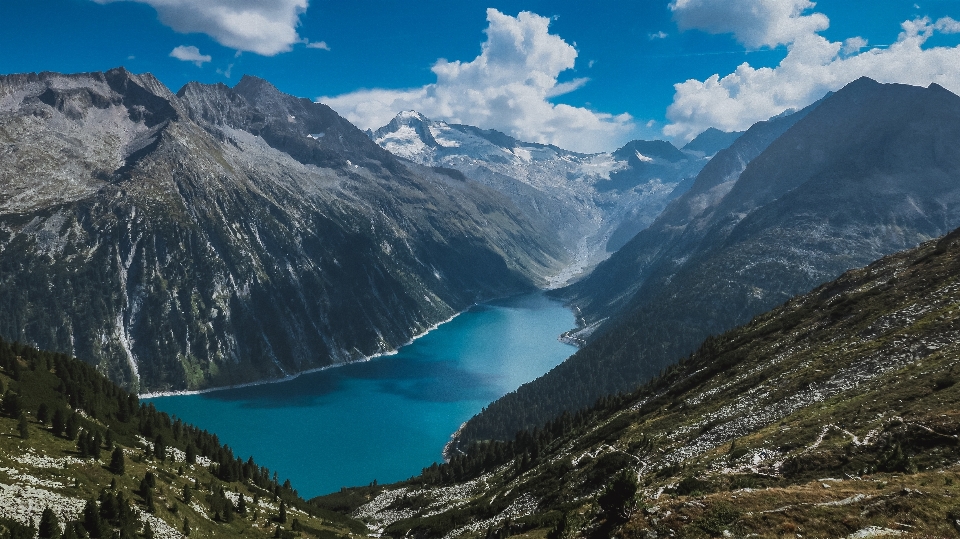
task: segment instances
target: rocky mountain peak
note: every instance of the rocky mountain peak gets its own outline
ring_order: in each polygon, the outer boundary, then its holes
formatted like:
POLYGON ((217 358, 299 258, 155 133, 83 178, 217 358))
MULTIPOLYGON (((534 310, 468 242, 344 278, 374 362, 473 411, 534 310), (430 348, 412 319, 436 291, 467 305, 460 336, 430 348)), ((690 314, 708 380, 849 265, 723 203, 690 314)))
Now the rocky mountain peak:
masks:
POLYGON ((411 140, 418 140, 422 144, 431 148, 437 148, 441 145, 436 141, 429 127, 434 122, 418 112, 411 110, 401 112, 386 125, 373 132, 371 138, 377 140, 392 138, 407 138, 411 140))
POLYGON ((614 157, 624 160, 632 161, 635 166, 640 163, 647 163, 651 162, 655 159, 660 159, 671 163, 675 163, 689 158, 689 156, 678 149, 672 144, 666 141, 660 140, 649 141, 641 140, 635 140, 628 143, 613 153, 614 157))
POLYGON ((731 146, 744 132, 743 131, 733 132, 725 132, 711 126, 681 148, 686 151, 699 152, 706 156, 712 156, 716 154, 720 151, 731 146))

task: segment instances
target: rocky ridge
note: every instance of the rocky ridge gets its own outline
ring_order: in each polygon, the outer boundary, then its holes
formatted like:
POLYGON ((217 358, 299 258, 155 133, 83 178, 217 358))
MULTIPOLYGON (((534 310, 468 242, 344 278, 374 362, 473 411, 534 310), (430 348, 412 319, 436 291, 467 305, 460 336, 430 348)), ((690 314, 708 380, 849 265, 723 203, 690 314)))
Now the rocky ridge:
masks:
MULTIPOLYGON (((582 154, 547 145, 520 141, 497 131, 431 120, 414 111, 399 113, 388 125, 368 134, 382 147, 399 156, 427 166, 453 169, 506 195, 528 214, 546 220, 559 234, 562 243, 575 259, 574 264, 550 281, 552 286, 562 285, 591 268, 652 222, 669 200, 678 196, 690 186, 690 181, 707 161, 705 153, 696 151, 683 152, 665 141, 634 141, 612 153, 582 154)), ((720 136, 713 146, 724 142, 720 136)))
POLYGON ((689 192, 673 202, 660 217, 586 279, 558 293, 577 305, 591 336, 573 335, 587 343, 577 353, 546 375, 491 404, 460 431, 464 440, 503 439, 520 429, 541 424, 551 416, 586 405, 603 395, 632 390, 696 348, 697 344, 850 269, 943 234, 960 225, 960 158, 948 149, 960 145, 960 97, 934 84, 927 88, 878 83, 864 77, 802 111, 755 126, 709 162, 689 192), (738 156, 755 155, 747 163, 738 156))
POLYGON ((150 75, 134 75, 120 68, 105 73, 12 75, 0 78, 0 308, 0 335, 84 358, 128 387, 149 391, 192 389, 289 376, 297 372, 387 352, 477 301, 533 289, 561 268, 566 255, 545 222, 524 215, 507 197, 463 177, 398 160, 324 105, 285 95, 265 81, 245 76, 237 86, 188 84, 175 95, 150 75))

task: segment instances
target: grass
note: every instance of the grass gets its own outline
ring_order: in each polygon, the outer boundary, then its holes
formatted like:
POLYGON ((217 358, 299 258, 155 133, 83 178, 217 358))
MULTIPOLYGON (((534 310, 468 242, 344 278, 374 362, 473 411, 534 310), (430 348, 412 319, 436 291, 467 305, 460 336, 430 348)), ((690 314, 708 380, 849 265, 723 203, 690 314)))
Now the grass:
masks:
MULTIPOLYGON (((138 494, 140 481, 147 472, 153 472, 157 480, 154 515, 168 524, 172 530, 180 531, 185 518, 189 520, 192 537, 273 537, 277 526, 278 505, 269 494, 250 484, 219 482, 203 466, 150 458, 139 447, 124 447, 127 454, 125 474, 117 476, 106 468, 111 452, 104 451, 100 461, 79 458, 75 442, 52 435, 46 427, 30 418, 29 439, 21 439, 17 430, 17 421, 0 416, 0 485, 34 486, 37 499, 33 509, 18 512, 16 507, 0 503, 0 517, 10 517, 25 523, 31 518, 38 522, 45 505, 42 497, 47 496, 53 506, 65 498, 74 500, 82 510, 84 500, 97 496, 115 480, 117 491, 123 492, 140 510, 145 509, 144 499, 138 494), (208 500, 211 485, 218 490, 221 485, 228 492, 238 492, 250 499, 259 492, 263 507, 254 508, 251 499, 247 500, 247 515, 236 515, 232 522, 216 521, 208 500), (65 466, 41 467, 31 463, 26 457, 32 456, 66 460, 65 466), (184 485, 193 489, 197 483, 203 486, 192 493, 193 504, 185 503, 182 497, 184 485)), ((328 539, 363 536, 367 530, 354 521, 332 512, 319 510, 310 515, 292 507, 282 529, 289 532, 295 517, 304 529, 293 536, 328 539)), ((59 507, 51 507, 62 515, 61 521, 77 518, 77 507, 61 503, 59 507)))
POLYGON ((422 536, 440 536, 464 522, 489 521, 491 502, 532 494, 540 504, 531 514, 490 526, 498 537, 515 536, 595 537, 712 537, 725 535, 768 537, 844 537, 872 527, 901 532, 908 537, 955 537, 960 507, 960 327, 960 246, 940 241, 854 271, 739 328, 708 341, 698 353, 627 399, 622 408, 606 410, 590 423, 543 443, 540 459, 519 476, 514 462, 489 472, 473 497, 450 504, 447 510, 407 504, 416 516, 392 523, 397 536, 419 527, 422 536), (595 501, 608 482, 623 469, 637 474, 640 487, 629 521, 611 531, 595 501), (536 520, 550 513, 566 515, 566 526, 560 534, 557 521, 536 520), (519 530, 515 522, 524 518, 533 526, 519 530))

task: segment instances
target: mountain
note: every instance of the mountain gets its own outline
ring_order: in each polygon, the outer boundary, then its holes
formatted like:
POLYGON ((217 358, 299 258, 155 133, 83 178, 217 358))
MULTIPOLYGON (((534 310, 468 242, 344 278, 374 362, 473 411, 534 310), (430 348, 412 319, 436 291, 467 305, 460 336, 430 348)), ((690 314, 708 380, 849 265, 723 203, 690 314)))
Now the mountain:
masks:
POLYGON ((712 207, 729 193, 749 163, 759 156, 771 144, 820 103, 816 103, 796 113, 780 116, 754 125, 727 148, 720 151, 705 165, 686 192, 671 202, 650 226, 637 234, 624 246, 596 268, 593 274, 557 293, 576 304, 582 318, 588 325, 604 319, 614 318, 643 284, 654 267, 663 260, 672 257, 681 258, 696 250, 701 239, 700 231, 706 227, 700 223, 702 216, 712 216, 712 207))
POLYGON ((960 230, 848 273, 730 331, 707 339, 691 354, 633 393, 601 399, 595 406, 557 417, 542 428, 520 432, 511 442, 480 442, 447 463, 425 469, 421 475, 400 484, 352 489, 310 501, 319 507, 334 508, 365 521, 373 530, 392 537, 520 536, 531 537, 871 537, 893 535, 908 537, 953 537, 960 528, 960 506, 956 503, 957 462, 960 457, 960 366, 957 359, 960 348, 960 230))
POLYGON ((758 128, 775 134, 779 122, 794 121, 739 172, 742 163, 731 151, 764 140, 748 131, 704 168, 691 192, 673 202, 653 226, 640 234, 591 276, 564 292, 580 307, 589 334, 574 335, 587 345, 548 374, 493 403, 460 431, 461 440, 505 439, 520 429, 535 426, 555 415, 591 403, 599 396, 631 390, 688 354, 708 335, 718 334, 849 269, 945 233, 960 224, 960 155, 950 149, 960 145, 960 98, 936 85, 924 88, 859 79, 801 113, 777 119, 758 128))
POLYGON ((190 83, 174 95, 151 75, 134 75, 121 68, 106 72, 71 75, 47 73, 0 76, 0 336, 81 357, 126 386, 143 392, 203 388, 279 377, 389 351, 475 302, 540 287, 563 266, 565 255, 549 223, 525 215, 509 198, 453 172, 426 168, 394 157, 324 105, 283 94, 266 81, 246 76, 234 87, 190 83))
POLYGON ((729 147, 744 133, 742 132, 725 132, 715 128, 710 127, 681 148, 687 151, 700 152, 706 156, 712 156, 716 154, 720 151, 729 147))
POLYGON ((523 142, 497 131, 431 120, 413 110, 399 114, 388 124, 369 135, 378 144, 396 155, 426 166, 453 169, 506 195, 528 215, 545 220, 559 235, 561 242, 571 254, 574 264, 551 281, 554 286, 564 284, 616 251, 631 237, 651 223, 670 199, 678 196, 707 161, 702 154, 681 151, 666 141, 635 141, 612 153, 584 154, 567 151, 551 145, 523 142))
POLYGON ((12 434, 0 438, 0 537, 19 538, 62 537, 147 537, 181 538, 185 535, 205 537, 270 536, 295 537, 295 531, 327 539, 365 536, 366 528, 359 522, 305 503, 288 480, 282 483, 264 467, 259 467, 252 456, 244 462, 212 434, 170 417, 110 382, 94 368, 71 357, 0 340, 0 384, 5 390, 0 409, 0 428, 12 434))

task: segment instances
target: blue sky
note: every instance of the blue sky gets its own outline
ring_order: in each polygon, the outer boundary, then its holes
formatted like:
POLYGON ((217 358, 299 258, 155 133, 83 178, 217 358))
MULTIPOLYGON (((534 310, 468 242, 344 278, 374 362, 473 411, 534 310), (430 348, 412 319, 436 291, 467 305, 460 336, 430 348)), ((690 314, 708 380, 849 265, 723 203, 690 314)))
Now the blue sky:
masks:
POLYGON ((399 110, 414 108, 433 118, 499 129, 517 137, 584 151, 610 150, 633 138, 665 138, 681 144, 708 126, 734 131, 787 109, 801 107, 863 74, 884 81, 927 85, 934 81, 960 94, 960 0, 821 0, 815 4, 807 0, 520 1, 477 1, 168 0, 2 0, 0 11, 5 30, 0 36, 0 73, 99 71, 122 65, 134 72, 151 72, 175 91, 187 81, 236 83, 244 72, 266 78, 285 92, 324 101, 362 128, 380 126, 399 110))

